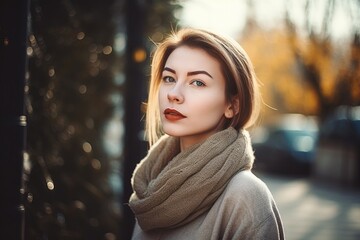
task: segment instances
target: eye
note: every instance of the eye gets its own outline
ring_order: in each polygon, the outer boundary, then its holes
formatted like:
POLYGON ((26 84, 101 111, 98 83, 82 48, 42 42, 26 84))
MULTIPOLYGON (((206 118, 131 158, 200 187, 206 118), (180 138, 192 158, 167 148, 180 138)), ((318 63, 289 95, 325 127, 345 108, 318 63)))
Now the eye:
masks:
POLYGON ((165 76, 162 78, 165 83, 171 83, 175 82, 175 79, 173 77, 169 76, 165 76))
POLYGON ((194 85, 199 87, 206 86, 206 84, 199 80, 195 80, 191 82, 191 85, 194 85))

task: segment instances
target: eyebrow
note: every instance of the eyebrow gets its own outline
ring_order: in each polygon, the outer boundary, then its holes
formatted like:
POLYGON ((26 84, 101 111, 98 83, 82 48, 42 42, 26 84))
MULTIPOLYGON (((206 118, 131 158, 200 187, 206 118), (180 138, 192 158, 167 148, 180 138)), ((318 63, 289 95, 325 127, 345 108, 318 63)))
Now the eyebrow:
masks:
MULTIPOLYGON (((208 72, 201 70, 197 71, 195 71, 189 72, 187 74, 187 76, 191 76, 200 74, 204 74, 210 77, 211 78, 213 78, 208 72)), ((162 71, 168 71, 172 73, 176 74, 176 71, 168 67, 164 67, 164 70, 162 71)))

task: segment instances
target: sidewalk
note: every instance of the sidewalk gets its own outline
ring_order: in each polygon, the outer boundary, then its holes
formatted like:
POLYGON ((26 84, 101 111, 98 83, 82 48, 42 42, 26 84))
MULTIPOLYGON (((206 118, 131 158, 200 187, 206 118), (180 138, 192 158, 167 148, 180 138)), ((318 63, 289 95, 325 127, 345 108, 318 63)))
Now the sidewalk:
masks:
POLYGON ((274 176, 261 173, 256 173, 268 186, 272 193, 278 206, 284 225, 286 240, 360 240, 360 191, 342 189, 338 187, 322 185, 306 178, 298 178, 274 176))

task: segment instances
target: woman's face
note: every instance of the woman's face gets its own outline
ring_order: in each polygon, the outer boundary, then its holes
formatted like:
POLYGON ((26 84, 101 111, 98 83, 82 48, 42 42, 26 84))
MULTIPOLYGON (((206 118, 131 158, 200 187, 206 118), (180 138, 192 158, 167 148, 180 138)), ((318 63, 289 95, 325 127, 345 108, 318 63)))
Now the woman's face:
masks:
POLYGON ((225 80, 218 61, 203 50, 199 48, 193 48, 186 46, 181 46, 174 50, 168 58, 163 69, 159 92, 159 102, 162 125, 164 132, 169 135, 179 137, 182 150, 205 139, 216 132, 222 129, 224 116, 230 119, 233 115, 230 104, 226 101, 225 92, 225 80))

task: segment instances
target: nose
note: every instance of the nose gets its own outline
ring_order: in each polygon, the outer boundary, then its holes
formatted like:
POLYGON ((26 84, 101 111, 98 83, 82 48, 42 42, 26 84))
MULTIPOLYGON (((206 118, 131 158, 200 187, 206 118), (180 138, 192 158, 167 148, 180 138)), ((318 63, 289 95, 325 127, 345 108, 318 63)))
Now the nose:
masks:
POLYGON ((184 98, 181 92, 181 90, 179 86, 175 86, 167 93, 167 97, 170 102, 182 103, 184 100, 184 98))

